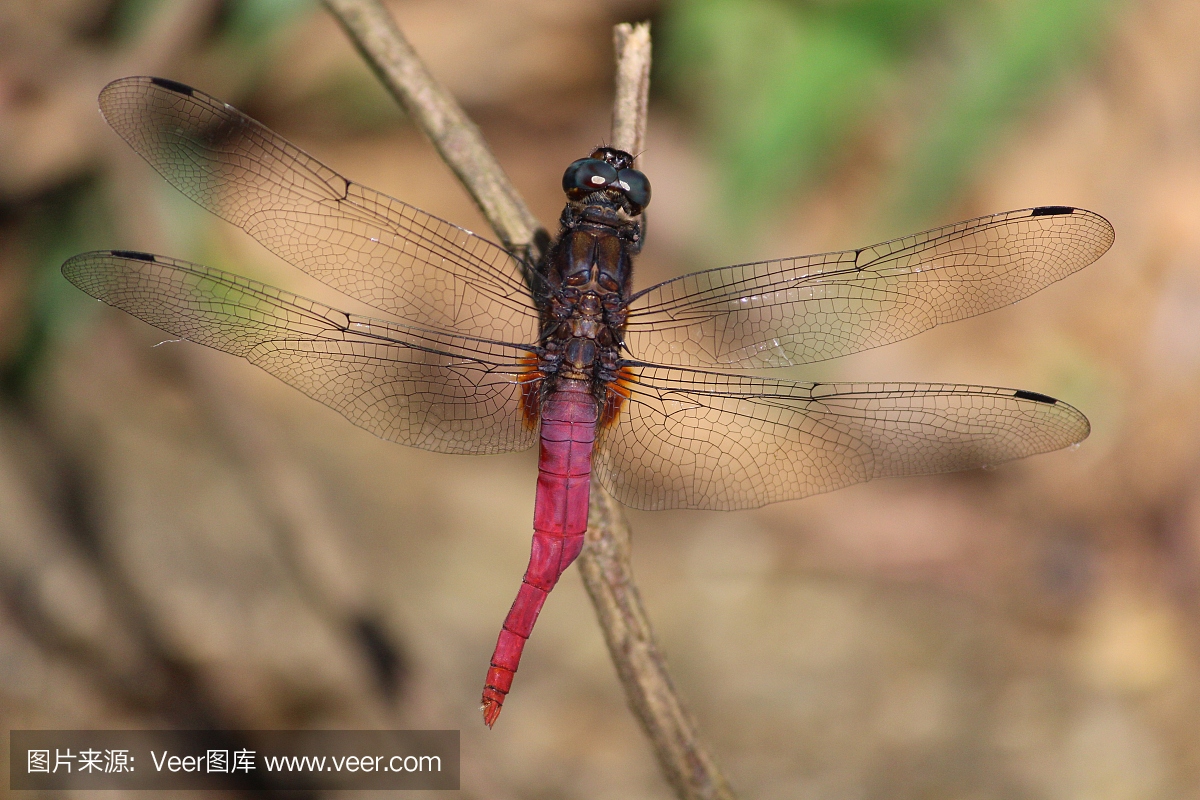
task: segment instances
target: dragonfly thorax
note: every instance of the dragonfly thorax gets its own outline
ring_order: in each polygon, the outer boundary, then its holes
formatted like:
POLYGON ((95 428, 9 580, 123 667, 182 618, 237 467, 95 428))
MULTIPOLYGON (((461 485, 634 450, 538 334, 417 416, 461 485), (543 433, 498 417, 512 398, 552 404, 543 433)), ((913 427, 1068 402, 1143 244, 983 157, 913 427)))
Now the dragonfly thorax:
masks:
POLYGON ((558 379, 584 380, 591 384, 597 397, 603 397, 608 384, 616 378, 632 275, 632 259, 640 239, 640 224, 627 218, 619 205, 608 203, 605 195, 594 195, 569 202, 563 214, 560 235, 549 251, 539 270, 547 290, 541 304, 543 319, 542 356, 539 370, 546 379, 543 393, 552 392, 558 379))

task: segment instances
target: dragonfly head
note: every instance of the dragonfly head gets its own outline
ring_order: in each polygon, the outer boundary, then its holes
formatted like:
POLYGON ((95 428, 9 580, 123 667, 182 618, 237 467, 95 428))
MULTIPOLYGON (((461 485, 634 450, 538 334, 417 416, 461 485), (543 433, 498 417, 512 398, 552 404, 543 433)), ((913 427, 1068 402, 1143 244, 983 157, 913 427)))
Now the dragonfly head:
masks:
POLYGON ((568 166, 563 177, 563 188, 570 200, 575 202, 586 201, 590 204, 602 204, 621 208, 633 217, 640 214, 649 203, 651 194, 650 183, 644 174, 632 168, 633 156, 626 152, 609 147, 602 147, 595 150, 589 157, 577 160, 568 166))

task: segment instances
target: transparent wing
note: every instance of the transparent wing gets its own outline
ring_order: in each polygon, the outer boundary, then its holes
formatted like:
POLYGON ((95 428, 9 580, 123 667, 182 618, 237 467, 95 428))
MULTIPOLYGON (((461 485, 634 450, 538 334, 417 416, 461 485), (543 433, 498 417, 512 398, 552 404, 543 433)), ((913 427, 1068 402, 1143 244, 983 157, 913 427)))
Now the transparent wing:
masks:
POLYGON ((524 351, 516 347, 352 315, 229 273, 161 256, 125 251, 102 251, 76 255, 62 266, 64 276, 83 291, 176 336, 242 357, 347 417, 353 423, 387 440, 434 451, 453 453, 497 453, 527 448, 536 441, 536 429, 522 420, 519 379, 524 351))
POLYGON ((694 508, 732 510, 803 497, 882 477, 931 474, 991 465, 1065 447, 1085 439, 1090 430, 1086 417, 1069 405, 1036 393, 978 386, 902 383, 804 383, 650 366, 635 366, 617 386, 628 398, 615 422, 599 431, 595 463, 601 481, 621 502, 639 509, 694 508))
POLYGON ((990 311, 1015 302, 1094 262, 1111 246, 1115 234, 1107 220, 1091 212, 1070 207, 1048 206, 982 217, 857 250, 731 266, 686 275, 642 291, 632 299, 625 341, 633 358, 677 366, 775 367, 822 361, 897 341, 939 325, 990 311))
POLYGON ((271 251, 328 285, 419 327, 434 327, 473 336, 522 343, 537 338, 537 318, 517 259, 498 245, 401 202, 350 181, 236 109, 193 88, 159 78, 131 77, 112 82, 100 93, 100 109, 111 127, 166 180, 201 206, 247 231, 271 251))

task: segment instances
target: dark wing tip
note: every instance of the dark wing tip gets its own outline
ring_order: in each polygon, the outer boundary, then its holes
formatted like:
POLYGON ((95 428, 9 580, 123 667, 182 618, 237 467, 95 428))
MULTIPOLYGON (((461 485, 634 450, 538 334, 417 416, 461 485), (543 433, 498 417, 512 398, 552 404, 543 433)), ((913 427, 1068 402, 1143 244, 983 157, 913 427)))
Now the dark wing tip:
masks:
POLYGON ((1071 216, 1077 217, 1073 222, 1092 229, 1093 256, 1080 267, 1091 263, 1107 252, 1115 240, 1115 231, 1110 221, 1100 215, 1082 208, 1067 206, 1050 205, 1033 208, 1029 210, 1029 218, 1040 217, 1071 216))
POLYGON ((1032 209, 1030 216, 1034 217, 1045 216, 1069 215, 1075 212, 1076 208, 1067 206, 1040 206, 1032 209))
POLYGON ((1014 399, 1034 402, 1046 407, 1046 413, 1053 415, 1060 434, 1067 435, 1057 446, 1038 452, 1046 452, 1050 450, 1079 444, 1089 436, 1091 431, 1091 423, 1084 414, 1069 404, 1044 394, 1025 390, 1011 390, 1014 399))
POLYGON ((152 254, 140 251, 120 250, 104 250, 81 253, 66 260, 61 267, 61 273, 68 281, 92 295, 96 296, 90 287, 94 277, 99 272, 106 261, 110 263, 112 259, 123 259, 154 263, 162 263, 152 254))
POLYGON ((1024 390, 1015 390, 1013 394, 1014 398, 1029 400, 1050 405, 1054 405, 1058 403, 1058 399, 1042 394, 1024 390))
POLYGON ((149 81, 153 84, 182 95, 191 96, 195 93, 195 89, 183 83, 163 78, 155 77, 151 77, 149 81))
POLYGON ((156 258, 152 254, 139 251, 117 250, 111 250, 111 255, 115 257, 144 261, 149 262, 154 262, 156 258))
POLYGON ((186 97, 192 97, 203 94, 188 85, 168 79, 148 76, 129 76, 114 80, 105 86, 99 94, 98 99, 102 114, 112 124, 112 114, 131 102, 135 104, 144 102, 143 98, 131 101, 128 97, 132 94, 139 97, 148 91, 156 91, 151 87, 157 87, 172 93, 186 97))

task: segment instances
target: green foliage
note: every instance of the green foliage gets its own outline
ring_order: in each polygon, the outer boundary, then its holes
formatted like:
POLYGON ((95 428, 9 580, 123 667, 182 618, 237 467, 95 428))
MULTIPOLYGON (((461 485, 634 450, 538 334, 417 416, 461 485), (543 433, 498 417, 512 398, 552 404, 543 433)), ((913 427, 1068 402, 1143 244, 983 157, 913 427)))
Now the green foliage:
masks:
POLYGON ((57 338, 89 307, 88 300, 62 279, 59 268, 68 257, 88 249, 93 249, 113 240, 115 234, 110 213, 98 180, 90 175, 67 184, 23 205, 19 223, 23 239, 29 243, 25 267, 30 271, 27 308, 28 317, 15 349, 0 365, 0 398, 22 399, 41 360, 57 338))
POLYGON ((1011 120, 1054 89, 1057 80, 1068 69, 1093 53, 1103 31, 1110 0, 1023 0, 989 7, 975 26, 974 44, 941 94, 940 103, 922 129, 902 170, 896 215, 920 218, 951 198, 972 167, 1011 120))
POLYGON ((114 4, 110 26, 112 35, 119 41, 128 41, 134 38, 142 28, 163 5, 166 0, 119 0, 114 4))
POLYGON ((244 45, 254 45, 267 40, 295 19, 315 10, 316 4, 315 0, 238 0, 229 4, 224 27, 227 34, 244 45))
POLYGON ((922 118, 910 121, 917 133, 898 169, 902 177, 898 202, 908 216, 922 216, 951 197, 1002 125, 1053 86, 1056 76, 1088 54, 1104 29, 1105 12, 1116 0, 959 0, 678 0, 669 7, 661 27, 661 75, 670 94, 687 104, 704 126, 722 175, 724 194, 735 228, 744 228, 767 207, 798 186, 815 181, 877 115, 888 93, 930 75, 927 55, 933 47, 946 51, 953 32, 956 54, 949 56, 948 82, 919 87, 922 118))
MULTIPOLYGON (((229 0, 222 9, 214 33, 244 47, 260 45, 284 28, 295 19, 315 9, 316 0, 229 0)), ((126 40, 135 37, 168 4, 180 0, 119 0, 114 9, 112 28, 116 38, 126 40)))

